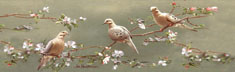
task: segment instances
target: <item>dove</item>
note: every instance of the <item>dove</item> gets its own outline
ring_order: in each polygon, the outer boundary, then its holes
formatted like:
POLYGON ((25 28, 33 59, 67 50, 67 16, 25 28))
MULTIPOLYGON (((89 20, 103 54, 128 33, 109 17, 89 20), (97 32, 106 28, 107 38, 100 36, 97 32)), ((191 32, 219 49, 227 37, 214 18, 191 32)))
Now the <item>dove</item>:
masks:
POLYGON ((40 59, 40 63, 38 67, 38 71, 41 67, 41 66, 45 66, 47 62, 51 60, 51 59, 55 57, 59 57, 59 56, 62 52, 64 49, 64 37, 69 34, 68 33, 67 31, 63 31, 59 33, 54 39, 50 40, 46 46, 41 52, 41 54, 43 54, 42 58, 40 59))
MULTIPOLYGON (((153 6, 151 7, 150 8, 150 9, 152 13, 155 23, 162 27, 165 27, 170 24, 171 27, 172 25, 172 24, 178 22, 179 21, 181 20, 179 19, 173 15, 168 13, 162 13, 157 7, 153 6)), ((187 29, 193 31, 198 31, 184 24, 183 25, 183 20, 182 22, 175 24, 174 25, 174 27, 178 27, 187 29)))
POLYGON ((106 20, 105 18, 104 24, 108 24, 109 25, 108 34, 111 39, 116 43, 117 42, 125 43, 128 44, 131 48, 135 50, 138 55, 139 53, 139 52, 136 47, 132 40, 132 38, 131 34, 126 27, 117 25, 115 23, 113 20, 114 19, 108 18, 106 20))

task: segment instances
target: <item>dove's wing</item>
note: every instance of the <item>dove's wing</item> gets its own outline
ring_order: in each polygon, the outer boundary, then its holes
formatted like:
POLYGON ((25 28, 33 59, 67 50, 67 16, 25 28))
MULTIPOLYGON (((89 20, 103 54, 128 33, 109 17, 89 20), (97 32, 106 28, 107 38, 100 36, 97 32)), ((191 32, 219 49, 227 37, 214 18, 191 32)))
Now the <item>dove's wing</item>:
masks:
POLYGON ((174 23, 180 20, 181 19, 179 19, 173 15, 168 14, 166 15, 167 21, 171 22, 169 23, 174 23))
POLYGON ((53 40, 50 40, 43 51, 43 53, 48 53, 52 47, 53 45, 53 40))
MULTIPOLYGON (((183 24, 183 20, 182 22, 175 24, 175 27, 185 28, 186 29, 197 32, 197 30, 196 30, 191 27, 187 25, 183 24)), ((167 21, 171 22, 169 23, 174 23, 180 21, 180 19, 179 19, 173 15, 169 15, 168 17, 167 15, 167 21)))
POLYGON ((135 50, 138 55, 139 53, 139 52, 136 47, 131 38, 132 38, 131 34, 127 28, 123 26, 121 26, 122 29, 128 33, 129 37, 127 38, 127 42, 126 42, 131 48, 135 50))
POLYGON ((123 30, 127 32, 130 37, 132 38, 132 36, 130 32, 126 27, 122 26, 120 26, 123 30))

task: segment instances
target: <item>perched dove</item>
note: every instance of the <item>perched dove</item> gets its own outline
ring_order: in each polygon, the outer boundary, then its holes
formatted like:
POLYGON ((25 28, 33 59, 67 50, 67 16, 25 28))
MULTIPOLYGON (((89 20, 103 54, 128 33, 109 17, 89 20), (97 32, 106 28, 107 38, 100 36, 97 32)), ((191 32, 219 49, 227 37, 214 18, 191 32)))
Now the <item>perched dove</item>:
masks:
POLYGON ((46 46, 41 53, 43 54, 43 56, 40 61, 40 63, 38 67, 38 71, 41 67, 41 66, 45 66, 48 61, 49 61, 56 56, 59 57, 59 53, 60 55, 64 49, 64 37, 69 33, 67 31, 63 31, 59 33, 54 39, 50 40, 46 46))
POLYGON ((123 26, 116 25, 112 19, 110 18, 106 19, 104 22, 104 24, 108 24, 109 26, 108 32, 109 36, 113 41, 117 42, 126 43, 127 44, 136 51, 137 54, 139 54, 139 53, 134 43, 133 43, 131 34, 128 30, 128 29, 123 26))
MULTIPOLYGON (((180 19, 179 19, 173 15, 168 13, 162 13, 157 7, 153 6, 151 7, 150 8, 150 9, 152 13, 155 23, 162 27, 164 27, 170 24, 174 23, 178 21, 180 21, 180 19)), ((186 28, 187 29, 193 31, 198 31, 184 24, 183 25, 183 20, 182 22, 175 24, 174 27, 186 28)))

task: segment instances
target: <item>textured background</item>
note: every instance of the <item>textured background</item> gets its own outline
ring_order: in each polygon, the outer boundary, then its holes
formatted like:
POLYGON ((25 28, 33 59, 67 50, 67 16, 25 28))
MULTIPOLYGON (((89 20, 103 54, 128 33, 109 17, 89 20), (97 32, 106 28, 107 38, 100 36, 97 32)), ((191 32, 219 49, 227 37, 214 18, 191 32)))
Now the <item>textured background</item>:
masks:
MULTIPOLYGON (((87 17, 88 19, 84 24, 80 24, 78 28, 72 30, 66 40, 73 40, 86 45, 106 45, 112 42, 109 38, 107 34, 107 30, 108 26, 102 25, 105 18, 113 18, 117 24, 125 26, 129 29, 133 28, 134 25, 129 24, 127 17, 146 17, 152 15, 149 11, 149 6, 158 6, 159 9, 164 12, 169 12, 171 9, 170 3, 173 2, 170 0, 0 0, 0 15, 11 13, 26 13, 30 10, 35 11, 41 9, 45 6, 50 6, 50 12, 49 16, 58 17, 63 13, 72 18, 78 18, 81 16, 87 17)), ((199 48, 203 50, 212 50, 230 53, 233 55, 235 55, 234 51, 235 49, 233 45, 235 42, 235 27, 234 22, 235 15, 232 14, 235 13, 234 6, 235 8, 235 0, 175 0, 177 4, 187 7, 197 6, 199 7, 218 6, 219 10, 214 16, 198 19, 191 20, 193 22, 199 24, 205 24, 208 30, 199 30, 199 32, 193 32, 186 30, 175 28, 170 28, 179 33, 178 40, 182 42, 193 42, 193 47, 199 48)), ((202 63, 202 65, 196 68, 191 68, 187 70, 181 65, 186 61, 181 54, 181 48, 163 42, 157 43, 152 43, 147 46, 141 46, 143 39, 149 37, 147 36, 145 37, 137 37, 133 39, 134 43, 136 44, 139 51, 140 51, 140 55, 138 55, 125 44, 117 44, 113 46, 113 48, 123 50, 126 56, 130 56, 133 58, 138 58, 139 60, 154 61, 158 60, 158 56, 168 56, 173 61, 170 65, 166 67, 144 68, 133 68, 123 65, 119 66, 118 70, 112 70, 112 64, 102 65, 95 69, 79 69, 71 67, 65 68, 60 72, 234 72, 235 63, 225 64, 210 63, 206 62, 202 63)), ((48 20, 40 20, 39 24, 34 24, 31 26, 41 28, 28 32, 19 32, 7 30, 0 32, 0 40, 9 41, 13 43, 17 48, 22 46, 23 39, 30 38, 36 43, 42 41, 42 39, 50 39, 54 37, 59 32, 66 29, 62 25, 58 25, 48 20)), ((16 65, 10 66, 10 67, 2 62, 7 59, 6 55, 3 52, 3 47, 4 46, 0 45, 0 72, 36 72, 37 65, 40 63, 38 61, 40 56, 36 55, 31 56, 28 62, 24 63, 20 63, 16 65)), ((11 17, 6 18, 0 18, 0 24, 4 24, 8 27, 14 27, 18 25, 33 23, 33 20, 27 19, 19 19, 11 17)), ((147 30, 139 30, 132 33, 142 33, 147 31, 159 29, 156 25, 155 27, 147 30)), ((79 52, 79 54, 89 54, 89 52, 93 52, 96 50, 86 50, 82 52, 79 52)), ((175 13, 179 13, 180 10, 176 10, 175 13)), ((43 70, 47 72, 51 70, 43 70)))

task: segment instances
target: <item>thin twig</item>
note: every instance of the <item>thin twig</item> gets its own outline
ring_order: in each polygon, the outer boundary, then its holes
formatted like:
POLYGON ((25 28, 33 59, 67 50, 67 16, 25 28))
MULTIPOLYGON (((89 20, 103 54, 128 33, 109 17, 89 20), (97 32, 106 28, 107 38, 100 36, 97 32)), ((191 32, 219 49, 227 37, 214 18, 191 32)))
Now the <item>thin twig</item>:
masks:
POLYGON ((173 7, 169 13, 170 14, 172 14, 174 11, 176 7, 173 6, 173 7))
MULTIPOLYGON (((132 29, 129 31, 131 32, 137 29, 139 29, 139 26, 137 26, 132 29)), ((157 24, 150 24, 152 25, 147 25, 144 27, 151 27, 157 24)))
MULTIPOLYGON (((8 17, 12 16, 18 18, 30 19, 35 18, 28 15, 30 14, 19 14, 15 13, 17 14, 8 14, 1 16, 0 17, 8 17)), ((48 19, 53 21, 53 22, 58 18, 52 17, 41 17, 38 19, 48 19)))
POLYGON ((163 31, 171 25, 168 25, 164 27, 159 30, 149 32, 142 34, 132 34, 132 36, 144 36, 156 33, 157 32, 162 32, 163 31))

